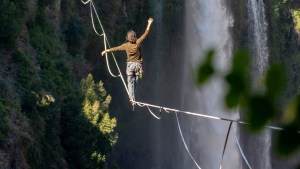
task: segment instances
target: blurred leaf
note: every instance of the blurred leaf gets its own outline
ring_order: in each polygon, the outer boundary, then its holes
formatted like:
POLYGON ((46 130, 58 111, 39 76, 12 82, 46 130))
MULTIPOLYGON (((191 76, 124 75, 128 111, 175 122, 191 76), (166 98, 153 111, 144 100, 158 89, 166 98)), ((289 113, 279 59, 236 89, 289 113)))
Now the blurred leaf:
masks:
POLYGON ((248 50, 244 49, 239 49, 241 50, 237 50, 233 56, 233 60, 232 63, 233 63, 231 72, 242 71, 240 72, 246 75, 247 73, 247 69, 248 71, 250 61, 249 57, 249 53, 248 50))
POLYGON ((235 92, 232 90, 230 90, 227 94, 225 99, 226 105, 228 108, 233 108, 239 105, 240 99, 240 95, 235 92))
POLYGON ((196 80, 197 84, 200 85, 204 84, 207 80, 209 80, 214 73, 214 69, 212 65, 213 58, 215 54, 214 50, 211 50, 207 52, 206 57, 204 61, 199 67, 197 71, 197 75, 196 80))
POLYGON ((285 127, 284 126, 285 130, 279 132, 278 136, 277 137, 277 141, 276 148, 279 154, 282 155, 290 155, 298 150, 299 150, 300 146, 300 134, 297 129, 298 128, 294 127, 288 126, 289 127, 285 127))
POLYGON ((287 104, 286 108, 284 109, 283 116, 282 120, 283 124, 287 125, 293 123, 295 120, 297 116, 297 113, 299 116, 299 99, 300 101, 299 96, 297 99, 293 100, 287 104))
POLYGON ((271 97, 265 96, 256 95, 252 97, 251 97, 249 101, 248 114, 249 118, 250 128, 256 131, 264 127, 273 117, 275 113, 274 107, 270 98, 271 97))
POLYGON ((239 105, 240 101, 241 100, 243 95, 247 89, 246 88, 245 79, 244 75, 239 72, 233 72, 226 76, 226 80, 229 85, 229 90, 227 94, 225 99, 227 107, 229 108, 233 108, 239 105))
POLYGON ((241 72, 234 72, 230 73, 230 74, 226 76, 226 80, 230 86, 235 91, 238 93, 241 93, 245 91, 243 90, 246 90, 245 78, 245 74, 244 76, 241 72))
POLYGON ((229 86, 229 88, 228 92, 225 97, 226 106, 229 108, 233 108, 239 105, 243 96, 247 96, 248 92, 247 81, 248 74, 247 72, 249 65, 249 59, 248 52, 245 50, 239 50, 234 54, 233 59, 233 63, 232 68, 227 76, 226 75, 226 80, 229 86))
POLYGON ((286 81, 285 72, 284 68, 280 65, 278 64, 274 64, 276 65, 272 65, 267 73, 266 81, 266 85, 268 92, 271 96, 276 96, 282 92, 286 85, 286 81))

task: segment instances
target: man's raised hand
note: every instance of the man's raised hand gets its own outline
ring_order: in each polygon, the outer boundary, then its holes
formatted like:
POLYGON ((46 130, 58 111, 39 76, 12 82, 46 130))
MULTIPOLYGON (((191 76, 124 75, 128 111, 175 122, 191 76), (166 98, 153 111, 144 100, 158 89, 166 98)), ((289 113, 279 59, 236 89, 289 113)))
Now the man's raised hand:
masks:
POLYGON ((153 20, 154 22, 153 18, 150 17, 148 20, 148 24, 152 24, 153 20))

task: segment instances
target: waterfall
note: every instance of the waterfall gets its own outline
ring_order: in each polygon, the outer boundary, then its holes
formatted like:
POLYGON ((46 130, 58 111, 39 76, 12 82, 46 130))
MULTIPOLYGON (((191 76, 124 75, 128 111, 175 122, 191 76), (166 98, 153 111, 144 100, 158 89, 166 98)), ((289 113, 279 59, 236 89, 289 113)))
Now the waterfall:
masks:
MULTIPOLYGON (((195 70, 203 57, 206 51, 212 48, 216 50, 216 56, 214 62, 216 68, 221 72, 226 72, 229 66, 231 60, 232 48, 232 41, 230 33, 230 29, 233 25, 234 21, 223 0, 185 0, 186 8, 185 18, 186 32, 185 73, 186 80, 182 85, 182 109, 189 110, 206 114, 234 119, 238 118, 238 113, 229 113, 224 107, 222 99, 225 93, 225 85, 221 79, 217 77, 212 79, 210 82, 200 89, 195 86, 192 80, 195 70)), ((229 123, 220 121, 216 121, 204 119, 199 119, 188 117, 182 117, 183 124, 189 125, 189 129, 184 130, 187 136, 187 143, 191 146, 192 152, 202 168, 218 168, 226 135, 227 130, 229 123)), ((228 145, 225 156, 223 168, 239 168, 240 157, 232 135, 231 135, 228 141, 228 145)), ((193 164, 188 155, 184 161, 185 168, 194 168, 193 164)))
POLYGON ((252 39, 252 48, 254 59, 253 57, 254 63, 254 72, 258 72, 258 76, 261 76, 266 69, 268 65, 268 56, 269 54, 267 44, 267 23, 265 13, 265 6, 263 0, 248 0, 248 13, 249 17, 250 39, 252 39))
MULTIPOLYGON (((256 88, 260 88, 261 90, 260 83, 262 77, 266 70, 268 66, 268 62, 269 54, 267 43, 267 27, 268 25, 266 19, 265 10, 265 6, 263 0, 248 0, 247 9, 248 7, 248 16, 249 20, 248 22, 249 28, 250 42, 250 46, 252 50, 252 77, 254 81, 252 85, 256 88)), ((271 130, 265 130, 257 135, 248 135, 244 139, 246 143, 243 145, 249 146, 248 155, 249 158, 252 163, 252 168, 261 168, 268 169, 272 168, 271 165, 270 149, 271 145, 271 130)))

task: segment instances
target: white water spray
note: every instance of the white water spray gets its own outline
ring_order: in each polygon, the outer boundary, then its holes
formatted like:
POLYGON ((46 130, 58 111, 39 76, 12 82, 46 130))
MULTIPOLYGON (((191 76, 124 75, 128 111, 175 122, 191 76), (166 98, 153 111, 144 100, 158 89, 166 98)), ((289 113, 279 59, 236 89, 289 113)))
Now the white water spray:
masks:
POLYGON ((252 41, 253 52, 254 58, 254 65, 257 72, 258 70, 258 76, 261 76, 268 66, 269 50, 268 52, 267 41, 267 27, 268 25, 266 20, 265 11, 265 6, 263 0, 248 0, 248 11, 250 22, 249 24, 250 28, 250 34, 252 41))
MULTIPOLYGON (((262 77, 266 70, 267 70, 268 66, 269 53, 267 43, 267 27, 268 25, 266 19, 265 10, 265 6, 263 0, 248 0, 247 8, 248 6, 249 24, 248 22, 252 49, 252 56, 253 54, 252 61, 252 67, 254 82, 253 86, 259 86, 259 81, 262 77)), ((265 130, 260 134, 252 137, 249 139, 253 139, 253 143, 256 145, 251 145, 257 149, 252 150, 253 161, 255 168, 261 168, 268 169, 272 168, 271 165, 270 151, 271 145, 271 130, 265 130)))
MULTIPOLYGON (((191 82, 183 84, 183 98, 182 105, 184 109, 205 113, 212 115, 231 118, 231 119, 238 118, 237 115, 230 114, 224 107, 223 102, 223 97, 225 93, 225 85, 221 79, 217 77, 213 79, 201 89, 195 87, 193 81, 191 80, 199 63, 204 56, 207 50, 214 49, 216 53, 214 64, 218 71, 226 72, 229 66, 231 60, 232 48, 232 41, 229 28, 233 26, 234 21, 230 13, 228 12, 223 0, 186 0, 186 12, 185 16, 186 24, 186 43, 185 66, 185 77, 187 78, 186 82, 191 82)), ((191 136, 186 140, 192 147, 194 156, 202 168, 218 168, 220 164, 222 151, 229 123, 223 122, 209 121, 206 119, 197 119, 185 118, 184 122, 190 126, 189 131, 185 131, 187 135, 191 136)), ((233 137, 229 137, 228 144, 225 155, 223 168, 238 168, 240 159, 233 137)), ((193 163, 187 158, 184 162, 184 167, 192 168, 193 163)))

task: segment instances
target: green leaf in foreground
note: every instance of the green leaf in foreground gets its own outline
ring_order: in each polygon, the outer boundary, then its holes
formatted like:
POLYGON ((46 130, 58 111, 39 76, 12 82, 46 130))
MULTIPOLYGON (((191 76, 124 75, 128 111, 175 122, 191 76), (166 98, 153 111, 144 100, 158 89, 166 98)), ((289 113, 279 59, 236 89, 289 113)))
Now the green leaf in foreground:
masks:
POLYGON ((273 104, 269 96, 262 95, 255 95, 250 98, 248 108, 248 115, 250 126, 251 129, 256 131, 262 129, 273 117, 275 113, 273 112, 275 112, 273 104))
POLYGON ((285 156, 291 155, 299 150, 300 146, 299 141, 300 143, 300 134, 298 129, 297 131, 297 127, 285 127, 284 126, 285 130, 279 132, 277 139, 276 149, 279 154, 285 156))
POLYGON ((201 85, 205 83, 205 82, 209 80, 214 73, 215 72, 212 63, 215 54, 214 50, 211 50, 207 52, 206 57, 204 61, 199 67, 197 71, 196 79, 196 83, 199 85, 201 85))
POLYGON ((225 79, 229 87, 228 91, 225 97, 225 102, 227 107, 230 108, 234 108, 238 106, 241 102, 243 98, 247 96, 248 92, 247 79, 247 72, 249 65, 249 56, 247 51, 245 50, 239 50, 234 54, 233 59, 233 63, 232 68, 229 73, 226 77, 225 79))

